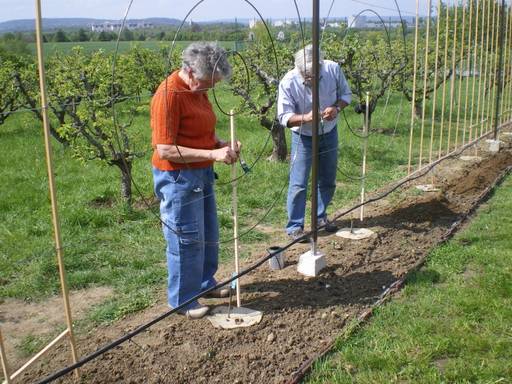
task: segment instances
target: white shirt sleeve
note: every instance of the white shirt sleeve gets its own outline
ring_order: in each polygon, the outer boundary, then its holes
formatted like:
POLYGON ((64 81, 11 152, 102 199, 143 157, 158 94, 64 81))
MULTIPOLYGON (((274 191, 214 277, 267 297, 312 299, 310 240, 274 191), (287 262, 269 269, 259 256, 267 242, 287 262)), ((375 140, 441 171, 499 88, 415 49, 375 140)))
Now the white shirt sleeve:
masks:
POLYGON ((337 66, 338 70, 337 77, 338 81, 337 92, 337 98, 338 100, 342 100, 348 104, 350 104, 352 99, 352 93, 344 74, 343 71, 339 65, 337 66))
POLYGON ((291 83, 288 79, 284 78, 279 85, 278 99, 277 104, 277 113, 279 122, 282 126, 287 127, 288 120, 296 113, 295 108, 295 103, 291 94, 291 88, 290 90, 291 83))

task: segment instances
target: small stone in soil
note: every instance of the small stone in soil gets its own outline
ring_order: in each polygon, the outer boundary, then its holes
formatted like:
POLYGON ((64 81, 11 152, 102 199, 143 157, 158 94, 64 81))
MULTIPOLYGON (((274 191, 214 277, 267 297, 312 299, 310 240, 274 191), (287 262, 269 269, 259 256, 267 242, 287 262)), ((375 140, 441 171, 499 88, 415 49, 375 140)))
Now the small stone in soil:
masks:
POLYGON ((270 333, 267 337, 267 342, 272 343, 275 339, 275 335, 274 333, 270 333))

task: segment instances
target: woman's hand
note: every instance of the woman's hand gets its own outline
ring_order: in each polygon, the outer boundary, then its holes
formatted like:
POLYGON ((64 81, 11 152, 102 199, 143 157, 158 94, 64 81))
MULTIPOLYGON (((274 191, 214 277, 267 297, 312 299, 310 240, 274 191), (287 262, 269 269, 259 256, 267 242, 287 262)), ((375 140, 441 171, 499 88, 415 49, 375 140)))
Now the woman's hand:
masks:
POLYGON ((211 159, 217 162, 223 162, 226 164, 232 164, 237 161, 240 151, 241 145, 238 140, 235 144, 235 150, 231 149, 228 143, 225 143, 226 145, 220 148, 211 151, 211 159))

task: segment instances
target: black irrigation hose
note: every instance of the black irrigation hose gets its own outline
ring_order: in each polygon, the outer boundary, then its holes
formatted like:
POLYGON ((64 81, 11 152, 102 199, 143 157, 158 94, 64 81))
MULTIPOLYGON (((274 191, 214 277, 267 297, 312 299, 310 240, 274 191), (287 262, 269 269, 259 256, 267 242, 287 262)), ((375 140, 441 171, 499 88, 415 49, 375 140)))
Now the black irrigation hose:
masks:
MULTIPOLYGON (((303 240, 309 238, 311 231, 281 247, 268 251, 268 255, 262 257, 252 265, 242 270, 239 274, 234 276, 219 283, 215 286, 197 295, 175 308, 142 325, 109 344, 101 348, 81 359, 76 363, 65 368, 36 383, 43 384, 49 383, 84 365, 88 362, 128 340, 157 323, 182 309, 189 304, 214 290, 225 286, 256 269, 272 257, 279 253, 284 251, 303 240)), ((424 176, 434 168, 445 160, 458 156, 467 149, 475 145, 481 140, 493 132, 489 132, 473 142, 465 145, 458 150, 439 159, 429 166, 417 171, 420 174, 413 176, 414 173, 384 193, 374 198, 369 199, 335 216, 333 220, 336 220, 361 207, 384 198, 405 184, 415 180, 424 176)), ((318 226, 318 230, 323 229, 326 225, 318 226)))

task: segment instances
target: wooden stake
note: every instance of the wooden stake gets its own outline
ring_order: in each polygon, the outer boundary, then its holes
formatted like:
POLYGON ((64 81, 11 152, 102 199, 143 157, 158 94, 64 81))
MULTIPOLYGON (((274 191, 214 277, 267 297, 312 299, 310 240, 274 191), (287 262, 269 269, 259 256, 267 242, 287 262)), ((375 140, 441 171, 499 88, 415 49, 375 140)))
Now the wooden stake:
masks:
POLYGON ((493 13, 495 13, 496 20, 493 26, 493 37, 495 40, 495 46, 493 43, 494 55, 494 65, 492 71, 495 74, 494 79, 494 84, 490 85, 489 89, 493 89, 491 98, 491 92, 489 92, 489 101, 490 107, 488 113, 488 119, 490 122, 489 129, 486 131, 489 132, 494 129, 495 119, 496 98, 498 90, 498 88, 501 84, 501 80, 498 76, 498 64, 500 40, 499 36, 501 23, 501 13, 497 6, 495 1, 493 9, 493 13))
POLYGON ((412 102, 410 130, 409 152, 408 159, 408 174, 411 174, 413 144, 414 121, 415 119, 415 104, 416 90, 417 68, 417 57, 418 45, 419 23, 419 0, 416 1, 415 39, 414 59, 413 68, 413 79, 412 102))
MULTIPOLYGON (((447 80, 443 81, 442 102, 441 121, 439 141, 438 160, 442 155, 442 149, 444 129, 444 121, 446 105, 446 86, 447 80)), ((447 2, 446 7, 446 11, 445 34, 445 43, 443 73, 445 77, 447 72, 448 58, 449 34, 449 7, 447 2)))
POLYGON ((431 16, 431 0, 428 0, 427 4, 428 12, 427 19, 425 47, 424 68, 423 98, 422 103, 422 118, 420 134, 420 138, 419 159, 418 169, 421 169, 422 165, 423 157, 423 142, 424 138, 425 118, 427 99, 427 93, 429 65, 428 59, 429 57, 430 28, 431 16))
POLYGON ((10 378, 10 373, 9 366, 7 360, 6 352, 3 340, 2 334, 0 328, 0 358, 2 366, 2 368, 5 380, 4 383, 9 384, 11 383, 10 378))
MULTIPOLYGON (((232 170, 232 191, 233 195, 232 200, 233 217, 234 235, 234 242, 235 264, 235 271, 238 276, 239 272, 239 250, 238 227, 237 202, 237 172, 236 163, 233 162, 231 172, 232 170)), ((236 147, 235 129, 234 116, 234 111, 230 109, 230 121, 231 143, 231 147, 234 151, 236 147)), ((236 281, 236 289, 237 307, 241 307, 240 288, 240 282, 238 278, 236 281)))
MULTIPOLYGON (((505 70, 507 68, 507 64, 508 56, 507 58, 508 51, 507 47, 509 42, 509 12, 510 11, 506 10, 505 21, 504 19, 505 25, 505 30, 504 53, 504 58, 503 62, 504 64, 502 69, 503 73, 502 75, 504 79, 506 77, 505 70)), ((503 91, 503 96, 501 99, 500 111, 501 109, 499 124, 500 126, 504 124, 505 120, 504 118, 505 114, 505 107, 506 91, 507 87, 503 91)), ((502 85, 505 83, 503 80, 502 85)))
POLYGON ((459 132, 460 122, 461 109, 462 87, 463 74, 464 62, 465 38, 466 28, 466 0, 464 0, 463 3, 462 31, 461 44, 460 55, 459 64, 460 62, 459 69, 459 83, 458 92, 457 113, 455 133, 455 144, 454 149, 456 150, 458 147, 459 132))
POLYGON ((435 121, 437 102, 437 94, 438 72, 439 51, 440 29, 440 23, 441 17, 439 17, 441 10, 441 0, 438 0, 437 7, 437 14, 436 41, 436 54, 435 59, 434 80, 433 103, 432 107, 431 122, 431 134, 429 152, 429 163, 432 163, 433 155, 433 150, 435 127, 435 121))
MULTIPOLYGON (((52 210, 52 218, 54 229, 55 244, 57 256, 62 294, 63 298, 65 314, 72 357, 74 364, 78 361, 73 331, 73 327, 66 276, 63 259, 63 251, 60 230, 60 225, 56 195, 56 191, 53 168, 52 151, 50 137, 46 84, 43 49, 42 38, 42 26, 41 7, 40 0, 36 0, 36 26, 37 48, 39 75, 41 95, 41 112, 43 119, 44 136, 46 155, 47 169, 52 210)), ((77 378, 79 377, 78 370, 74 370, 77 378)))
POLYGON ((457 44, 457 38, 458 16, 458 2, 454 1, 455 14, 454 15, 454 31, 453 36, 452 59, 452 73, 450 85, 450 102, 448 132, 447 141, 446 154, 451 153, 451 132, 453 116, 453 111, 455 95, 456 64, 457 44))
POLYGON ((69 329, 66 329, 52 341, 40 351, 35 355, 20 368, 15 372, 11 375, 11 379, 15 378, 19 375, 33 363, 46 353, 56 344, 69 333, 69 329))
MULTIPOLYGON (((485 92, 487 87, 488 79, 488 65, 489 59, 488 54, 490 37, 491 15, 491 8, 490 3, 487 9, 487 19, 485 51, 484 71, 484 75, 482 95, 482 107, 480 119, 481 123, 480 128, 480 136, 483 136, 484 132, 484 125, 485 119, 484 119, 486 108, 486 104, 485 106, 486 101, 485 92)), ((483 49, 482 52, 483 55, 483 49)), ((476 150, 476 145, 475 148, 476 150)))
MULTIPOLYGON (((473 71, 472 90, 471 103, 470 122, 470 126, 468 143, 472 142, 473 138, 473 127, 477 123, 473 124, 475 116, 474 111, 475 99, 476 83, 477 81, 476 76, 477 68, 477 64, 478 40, 478 36, 480 16, 480 0, 477 0, 476 5, 476 20, 475 25, 474 44, 473 53, 474 51, 473 66, 473 71)), ((478 66, 479 80, 481 72, 480 66, 478 66)), ((475 127, 475 132, 474 136, 476 140, 477 133, 475 127)))
MULTIPOLYGON (((363 204, 365 199, 365 189, 366 167, 366 162, 368 141, 369 123, 370 96, 369 92, 366 92, 366 100, 365 117, 364 128, 363 155, 362 173, 361 184, 361 204, 363 204)), ((363 222, 364 218, 364 205, 361 205, 360 210, 360 221, 363 222)))
MULTIPOLYGON (((470 78, 475 78, 475 72, 472 73, 471 66, 472 38, 473 14, 473 0, 469 0, 470 1, 469 18, 468 44, 467 70, 468 77, 466 81, 465 95, 464 112, 464 116, 463 120, 464 122, 462 142, 461 146, 464 146, 466 142, 467 121, 468 111, 469 94, 469 90, 470 78)), ((469 129, 471 126, 470 122, 469 129)))

